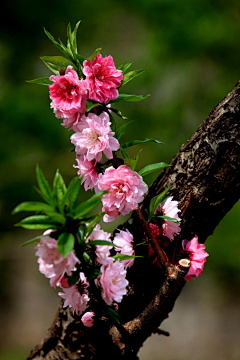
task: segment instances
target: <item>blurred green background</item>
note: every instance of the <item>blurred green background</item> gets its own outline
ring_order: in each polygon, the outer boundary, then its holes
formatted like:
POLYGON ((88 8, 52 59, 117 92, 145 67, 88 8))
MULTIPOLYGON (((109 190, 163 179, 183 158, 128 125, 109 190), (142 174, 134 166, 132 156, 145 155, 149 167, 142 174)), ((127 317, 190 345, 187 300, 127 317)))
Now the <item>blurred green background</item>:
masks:
MULTIPOLYGON (((4 325, 0 332, 0 360, 23 360, 44 333, 43 329, 50 325, 58 302, 56 291, 49 289, 47 283, 38 272, 33 245, 29 251, 18 246, 33 235, 29 232, 12 227, 22 217, 9 215, 13 208, 22 201, 40 199, 32 187, 36 185, 35 166, 37 162, 50 181, 58 167, 67 183, 77 173, 74 168, 75 158, 69 138, 71 133, 61 126, 49 106, 48 87, 25 83, 27 79, 49 76, 50 72, 40 60, 39 56, 60 54, 43 32, 44 27, 56 38, 66 42, 66 28, 69 21, 74 26, 77 21, 82 19, 78 34, 79 53, 88 58, 97 47, 102 47, 102 56, 113 55, 116 66, 133 60, 132 69, 148 68, 146 72, 127 85, 123 92, 152 95, 147 100, 137 103, 125 103, 117 107, 131 120, 136 120, 129 127, 129 131, 123 140, 153 138, 163 141, 164 145, 149 144, 144 147, 139 168, 153 162, 169 162, 179 148, 192 134, 214 106, 234 88, 240 77, 240 5, 238 0, 221 1, 192 0, 130 0, 76 1, 14 0, 4 4, 0 29, 0 94, 1 134, 0 149, 1 155, 0 190, 1 234, 0 243, 1 299, 0 314, 4 325), (40 306, 41 317, 46 316, 42 322, 35 316, 40 306)), ((240 317, 239 303, 240 263, 240 205, 238 202, 205 244, 210 255, 203 275, 184 292, 183 299, 198 299, 205 293, 217 294, 219 309, 217 316, 235 305, 234 319, 239 335, 240 317)), ((234 344, 226 343, 226 348, 235 349, 226 353, 216 345, 219 353, 214 352, 214 340, 208 347, 212 351, 192 356, 184 353, 186 357, 197 359, 236 359, 240 359, 240 345, 236 346, 235 338, 229 334, 234 344)), ((159 349, 165 358, 178 360, 182 359, 178 351, 172 355, 167 350, 171 341, 176 341, 174 337, 167 343, 165 354, 159 342, 159 349)), ((217 302, 213 294, 206 300, 207 307, 217 302)), ((217 331, 219 323, 224 321, 215 319, 216 325, 211 334, 217 331)), ((156 174, 145 179, 150 185, 156 174)), ((232 312, 226 318, 231 322, 232 312)), ((152 359, 148 353, 143 359, 152 359)), ((135 148, 133 154, 140 149, 135 148)), ((156 360, 158 355, 152 355, 156 360)))

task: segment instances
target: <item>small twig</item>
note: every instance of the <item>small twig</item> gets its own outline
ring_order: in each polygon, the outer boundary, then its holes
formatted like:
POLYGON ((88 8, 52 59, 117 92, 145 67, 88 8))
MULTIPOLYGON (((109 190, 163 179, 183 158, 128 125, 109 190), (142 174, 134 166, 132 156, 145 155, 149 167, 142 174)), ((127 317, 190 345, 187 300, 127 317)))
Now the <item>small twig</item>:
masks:
POLYGON ((115 166, 118 167, 120 166, 120 163, 116 155, 116 152, 113 152, 113 161, 112 161, 115 166))
POLYGON ((158 333, 156 334, 163 335, 169 337, 170 335, 170 333, 159 328, 152 327, 153 331, 153 333, 158 333))
POLYGON ((168 267, 169 263, 167 258, 165 254, 159 245, 150 228, 142 212, 139 207, 138 207, 136 211, 142 225, 142 226, 148 237, 149 238, 151 239, 151 243, 158 259, 160 263, 165 269, 168 267))

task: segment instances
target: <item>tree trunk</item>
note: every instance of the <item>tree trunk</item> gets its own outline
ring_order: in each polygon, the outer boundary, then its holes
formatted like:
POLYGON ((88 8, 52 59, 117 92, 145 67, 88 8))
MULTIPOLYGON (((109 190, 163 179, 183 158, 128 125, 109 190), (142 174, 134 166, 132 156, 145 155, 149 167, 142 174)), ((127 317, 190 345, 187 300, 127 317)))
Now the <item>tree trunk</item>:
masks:
MULTIPOLYGON (((172 186, 169 192, 178 201, 182 219, 181 226, 181 236, 175 237, 173 253, 179 254, 182 239, 191 240, 194 235, 198 235, 199 242, 204 243, 208 236, 212 234, 215 228, 220 221, 240 197, 240 82, 233 91, 226 96, 221 103, 214 108, 189 140, 183 144, 171 163, 152 185, 142 205, 142 210, 147 208, 152 197, 158 194, 169 186, 172 186)), ((45 339, 34 349, 28 359, 62 359, 117 359, 121 358, 132 359, 137 359, 137 354, 142 344, 152 333, 157 332, 162 333, 157 328, 170 312, 185 283, 184 276, 189 269, 178 264, 170 265, 165 271, 157 267, 148 259, 137 259, 133 267, 128 270, 128 277, 129 283, 128 294, 119 306, 119 311, 122 321, 122 325, 117 327, 108 319, 97 320, 92 328, 85 328, 82 324, 79 316, 73 315, 69 308, 63 309, 60 302, 57 316, 45 339)), ((124 225, 134 236, 135 241, 140 243, 145 236, 135 211, 131 217, 124 225)), ((136 248, 138 256, 147 252, 146 247, 140 246, 136 248)))

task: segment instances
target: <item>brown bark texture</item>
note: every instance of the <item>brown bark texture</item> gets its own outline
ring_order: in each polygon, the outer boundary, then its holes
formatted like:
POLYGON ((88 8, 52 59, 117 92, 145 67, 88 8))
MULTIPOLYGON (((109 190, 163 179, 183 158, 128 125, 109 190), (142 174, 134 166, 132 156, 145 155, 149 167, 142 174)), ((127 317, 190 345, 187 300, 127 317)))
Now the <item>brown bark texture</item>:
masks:
MULTIPOLYGON (((72 314, 71 309, 63 309, 61 301, 55 321, 45 338, 37 345, 28 358, 37 360, 68 359, 138 359, 137 354, 144 341, 154 332, 162 333, 158 328, 164 319, 168 317, 181 290, 185 283, 184 277, 189 267, 180 266, 178 262, 181 258, 179 254, 182 239, 191 239, 195 234, 199 237, 199 242, 204 243, 208 236, 212 234, 216 226, 237 201, 240 197, 240 82, 233 91, 226 96, 209 114, 189 140, 182 146, 171 162, 171 167, 166 168, 152 185, 141 207, 142 211, 148 207, 151 198, 170 186, 169 194, 179 201, 179 206, 181 210, 181 235, 176 238, 173 243, 171 264, 164 269, 159 268, 147 258, 136 260, 134 266, 128 270, 128 278, 129 282, 128 293, 119 306, 119 311, 122 321, 122 325, 116 325, 108 319, 96 320, 93 328, 84 328, 78 316, 72 314)), ((135 211, 122 228, 128 228, 137 243, 141 243, 145 236, 135 211)), ((147 246, 136 246, 137 255, 147 254, 147 246)))

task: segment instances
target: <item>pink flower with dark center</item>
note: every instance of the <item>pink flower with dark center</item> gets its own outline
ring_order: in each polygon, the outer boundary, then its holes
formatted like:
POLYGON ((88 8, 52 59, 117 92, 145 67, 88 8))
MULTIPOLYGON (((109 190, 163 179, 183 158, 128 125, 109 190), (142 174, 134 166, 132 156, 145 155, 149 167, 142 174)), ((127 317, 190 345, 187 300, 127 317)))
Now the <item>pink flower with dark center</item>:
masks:
POLYGON ((84 326, 87 327, 92 327, 94 322, 94 318, 93 317, 95 316, 94 312, 87 312, 82 316, 81 320, 84 326))
POLYGON ((121 81, 123 80, 123 75, 121 70, 117 70, 114 63, 113 59, 111 55, 102 58, 101 54, 98 54, 92 61, 86 60, 83 63, 83 73, 86 77, 89 84, 89 99, 94 100, 94 101, 107 104, 111 100, 115 100, 118 96, 118 92, 117 88, 121 85, 121 81))
MULTIPOLYGON (((115 250, 120 253, 123 254, 131 256, 134 256, 135 253, 133 247, 133 236, 128 230, 124 231, 123 230, 119 230, 119 233, 116 233, 116 234, 113 241, 114 245, 117 246, 115 250)), ((132 266, 134 262, 134 258, 132 259, 122 261, 125 267, 125 268, 130 267, 132 266)))
POLYGON ((70 252, 66 259, 64 258, 57 248, 57 240, 54 239, 48 236, 43 236, 40 240, 36 247, 37 250, 35 255, 39 256, 38 260, 39 266, 39 271, 44 274, 48 278, 50 278, 50 286, 54 287, 58 286, 65 273, 70 276, 72 271, 76 270, 75 263, 79 263, 79 259, 75 256, 73 252, 70 252))
POLYGON ((63 278, 60 284, 64 293, 60 292, 57 294, 62 297, 65 301, 63 306, 64 308, 68 306, 73 309, 73 313, 76 313, 77 315, 81 315, 85 310, 87 306, 89 299, 87 288, 89 285, 84 274, 85 273, 80 272, 80 278, 78 283, 72 286, 69 286, 66 278, 63 278))
POLYGON ((123 297, 127 292, 126 288, 129 282, 126 279, 126 271, 124 267, 124 264, 118 261, 114 262, 112 258, 112 262, 107 265, 103 265, 100 269, 101 273, 98 278, 98 281, 102 289, 102 293, 101 294, 104 301, 109 305, 110 305, 115 301, 119 303, 121 302, 123 297))
POLYGON ((82 180, 81 183, 82 185, 84 182, 84 187, 85 191, 90 190, 88 189, 93 189, 97 192, 99 191, 98 188, 97 184, 98 180, 98 175, 99 175, 96 168, 96 160, 88 161, 84 155, 81 156, 77 156, 76 159, 78 165, 73 165, 74 168, 78 168, 79 169, 77 173, 82 180))
POLYGON ((198 237, 195 235, 193 239, 189 241, 187 240, 183 240, 182 242, 182 246, 185 251, 189 253, 189 258, 191 262, 191 265, 187 275, 185 276, 185 280, 188 281, 189 279, 194 280, 193 275, 197 277, 198 276, 203 272, 204 263, 206 262, 206 257, 210 255, 205 251, 204 252, 205 246, 204 244, 199 244, 198 241, 198 237))
MULTIPOLYGON (((113 260, 110 257, 110 251, 112 248, 111 246, 103 245, 96 245, 96 259, 95 259, 99 264, 106 265, 113 260)), ((88 239, 88 241, 99 240, 103 240, 111 242, 111 233, 106 232, 102 230, 99 224, 97 224, 88 239)))
POLYGON ((113 159, 113 151, 117 151, 119 149, 120 145, 117 139, 113 137, 115 133, 111 131, 109 116, 105 111, 98 116, 90 112, 87 117, 82 115, 81 121, 77 126, 76 130, 79 130, 71 136, 71 141, 76 147, 76 153, 80 155, 85 155, 85 158, 89 161, 95 160, 100 163, 102 159, 102 151, 108 159, 113 159))
MULTIPOLYGON (((154 213, 155 214, 160 213, 164 216, 170 217, 171 218, 175 218, 178 222, 182 222, 178 215, 178 212, 180 212, 180 209, 178 209, 178 202, 176 201, 172 201, 173 197, 171 196, 166 199, 163 203, 158 206, 154 213)), ((180 225, 171 221, 165 219, 162 226, 163 231, 163 235, 167 237, 171 240, 173 240, 175 235, 179 234, 181 230, 180 225)))
POLYGON ((129 167, 125 165, 121 165, 116 169, 112 167, 107 168, 104 174, 99 174, 98 186, 99 190, 107 190, 111 192, 102 196, 103 210, 108 212, 104 215, 103 220, 107 222, 114 220, 119 214, 126 215, 133 210, 137 209, 139 203, 143 201, 143 194, 148 190, 147 184, 143 181, 141 176, 137 172, 133 171, 129 167))
MULTIPOLYGON (((85 80, 79 80, 77 73, 73 70, 72 66, 68 66, 65 72, 65 75, 55 75, 50 76, 50 80, 53 81, 53 84, 49 85, 50 97, 52 101, 51 106, 54 110, 58 118, 59 117, 64 117, 68 118, 68 114, 74 114, 78 112, 84 115, 85 111, 86 101, 88 97, 88 82, 85 80)), ((75 120, 70 120, 70 115, 68 120, 66 120, 66 125, 70 123, 75 120)))

